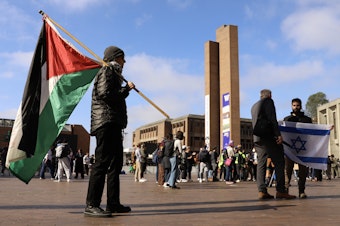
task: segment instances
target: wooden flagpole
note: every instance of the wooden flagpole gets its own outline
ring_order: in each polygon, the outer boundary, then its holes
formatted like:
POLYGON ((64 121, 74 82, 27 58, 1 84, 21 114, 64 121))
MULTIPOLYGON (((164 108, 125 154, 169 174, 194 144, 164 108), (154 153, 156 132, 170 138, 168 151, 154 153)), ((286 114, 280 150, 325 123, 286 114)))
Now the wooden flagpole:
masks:
MULTIPOLYGON (((41 10, 38 12, 43 16, 49 19, 53 24, 59 28, 70 37, 86 50, 91 54, 98 60, 101 65, 107 65, 107 63, 105 61, 86 46, 70 33, 60 25, 52 19, 46 14, 41 10)), ((139 90, 135 87, 134 90, 148 102, 159 111, 167 118, 169 119, 170 118, 168 114, 167 114, 159 107, 152 101, 147 97, 139 90)), ((127 83, 128 82, 121 74, 122 79, 127 83)))

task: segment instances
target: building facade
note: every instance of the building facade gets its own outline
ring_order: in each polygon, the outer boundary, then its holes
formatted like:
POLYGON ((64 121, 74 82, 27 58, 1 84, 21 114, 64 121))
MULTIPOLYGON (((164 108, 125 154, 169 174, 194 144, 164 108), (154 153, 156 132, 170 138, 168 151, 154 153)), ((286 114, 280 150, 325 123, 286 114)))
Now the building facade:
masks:
POLYGON ((340 137, 339 131, 340 127, 340 98, 335 100, 328 103, 322 105, 317 108, 317 120, 318 124, 327 124, 332 125, 334 126, 330 133, 329 154, 334 154, 335 157, 338 158, 340 157, 340 149, 339 145, 340 137))
POLYGON ((167 119, 148 124, 140 127, 136 129, 133 133, 133 147, 140 143, 145 143, 151 150, 148 150, 150 153, 152 149, 158 145, 156 144, 163 141, 169 133, 170 133, 175 135, 177 131, 182 131, 184 134, 184 140, 182 141, 183 145, 190 146, 194 150, 198 149, 204 146, 205 143, 204 138, 204 116, 191 114, 173 119, 167 119))
POLYGON ((9 142, 12 129, 12 128, 14 124, 14 120, 10 119, 0 119, 0 149, 4 147, 8 147, 9 146, 9 142))

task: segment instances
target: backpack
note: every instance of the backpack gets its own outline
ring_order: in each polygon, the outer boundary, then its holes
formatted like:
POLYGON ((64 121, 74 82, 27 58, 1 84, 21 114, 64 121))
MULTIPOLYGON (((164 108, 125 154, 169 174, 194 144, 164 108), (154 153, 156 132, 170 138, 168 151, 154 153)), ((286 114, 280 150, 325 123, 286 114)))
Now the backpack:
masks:
POLYGON ((158 149, 156 149, 152 154, 152 162, 156 164, 158 163, 158 149))
POLYGON ((202 162, 206 163, 210 161, 210 156, 208 151, 207 150, 203 150, 199 155, 199 160, 202 162))
POLYGON ((164 149, 164 155, 170 157, 172 157, 174 152, 174 141, 172 140, 168 140, 165 142, 164 149))
POLYGON ((245 163, 245 159, 243 154, 239 153, 238 156, 238 164, 244 164, 245 163))
POLYGON ((55 149, 56 151, 56 157, 59 158, 65 157, 69 155, 68 154, 70 153, 70 148, 68 144, 63 143, 59 143, 55 149))

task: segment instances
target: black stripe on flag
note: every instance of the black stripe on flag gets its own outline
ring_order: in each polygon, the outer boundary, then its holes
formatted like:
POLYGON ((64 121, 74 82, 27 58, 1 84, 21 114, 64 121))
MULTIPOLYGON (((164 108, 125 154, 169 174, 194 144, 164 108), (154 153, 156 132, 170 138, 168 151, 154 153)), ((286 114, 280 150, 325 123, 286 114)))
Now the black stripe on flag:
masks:
POLYGON ((22 137, 19 144, 18 148, 26 153, 27 157, 31 157, 34 154, 36 146, 38 125, 39 119, 39 112, 41 97, 41 88, 42 68, 46 61, 46 47, 45 26, 42 27, 38 41, 30 68, 23 95, 22 102, 22 137))

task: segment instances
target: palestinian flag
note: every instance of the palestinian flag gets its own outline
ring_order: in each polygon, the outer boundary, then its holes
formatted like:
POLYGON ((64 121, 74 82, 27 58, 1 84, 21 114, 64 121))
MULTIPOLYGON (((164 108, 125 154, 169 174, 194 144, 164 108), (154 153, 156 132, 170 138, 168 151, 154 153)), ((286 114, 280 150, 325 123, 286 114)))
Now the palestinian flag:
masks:
POLYGON ((54 143, 74 109, 81 99, 87 90, 101 66, 95 61, 83 55, 79 52, 60 36, 58 32, 49 19, 45 17, 38 42, 34 53, 20 106, 18 110, 14 125, 12 130, 7 158, 6 165, 14 175, 27 184, 35 174, 50 146, 54 143))

